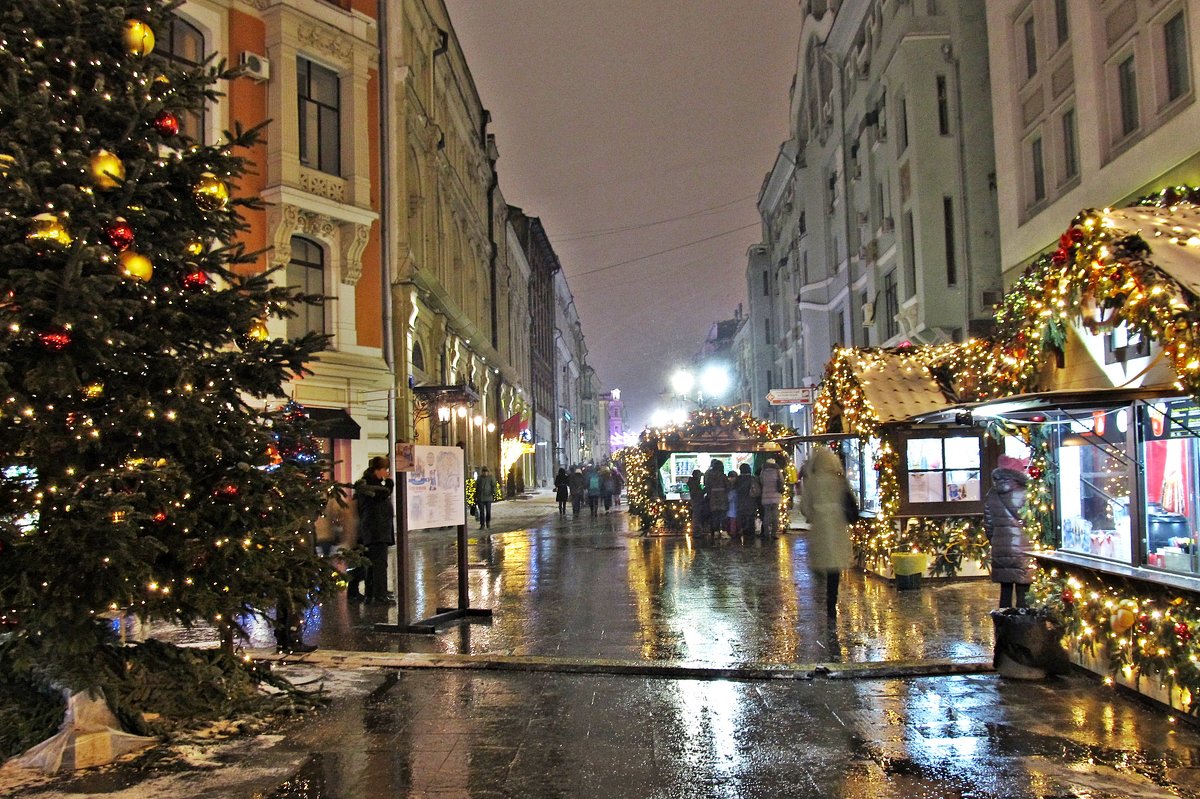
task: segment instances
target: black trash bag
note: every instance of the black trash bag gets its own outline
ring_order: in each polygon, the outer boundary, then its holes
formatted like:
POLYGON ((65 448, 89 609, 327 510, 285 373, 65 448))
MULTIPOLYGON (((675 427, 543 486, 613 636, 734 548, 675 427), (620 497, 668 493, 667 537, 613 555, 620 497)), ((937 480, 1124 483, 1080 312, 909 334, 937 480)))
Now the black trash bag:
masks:
POLYGON ((1043 609, 1005 608, 991 611, 995 634, 994 666, 1002 676, 1024 679, 1040 679, 1049 674, 1066 674, 1070 669, 1071 663, 1061 641, 1065 631, 1063 624, 1051 613, 1043 609))

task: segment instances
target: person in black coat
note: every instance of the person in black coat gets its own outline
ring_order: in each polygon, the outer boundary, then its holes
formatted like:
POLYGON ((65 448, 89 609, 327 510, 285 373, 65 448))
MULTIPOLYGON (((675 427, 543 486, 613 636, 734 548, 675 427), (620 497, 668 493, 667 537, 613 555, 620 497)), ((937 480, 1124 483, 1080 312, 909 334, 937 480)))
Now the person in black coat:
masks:
POLYGON ((1014 586, 1017 607, 1026 607, 1026 595, 1037 567, 1028 552, 1034 547, 1026 534, 1020 512, 1025 503, 1028 476, 1023 470, 1006 465, 992 471, 992 485, 985 498, 983 523, 986 535, 991 543, 991 579, 1001 584, 999 608, 1013 607, 1014 586))
POLYGON ((383 602, 389 601, 387 587, 388 549, 395 544, 394 513, 391 497, 394 487, 394 482, 390 475, 390 460, 383 456, 377 456, 372 458, 362 477, 355 484, 355 495, 359 519, 358 531, 360 543, 366 546, 370 564, 366 593, 368 601, 383 602))
POLYGON ((565 468, 560 467, 554 481, 556 493, 556 501, 558 504, 560 516, 566 516, 566 505, 569 499, 569 478, 566 472, 565 468))

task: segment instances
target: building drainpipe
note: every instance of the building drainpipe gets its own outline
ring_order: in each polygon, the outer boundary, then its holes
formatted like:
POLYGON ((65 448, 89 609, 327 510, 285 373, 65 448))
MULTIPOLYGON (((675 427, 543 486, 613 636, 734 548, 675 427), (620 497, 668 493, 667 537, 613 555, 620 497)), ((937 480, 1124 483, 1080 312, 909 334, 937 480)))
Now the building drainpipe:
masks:
MULTIPOLYGON (((498 297, 498 248, 495 232, 495 212, 494 203, 498 180, 496 169, 496 160, 491 156, 490 139, 487 129, 492 117, 486 108, 483 112, 480 133, 480 143, 487 157, 490 173, 490 178, 487 190, 487 222, 489 242, 489 272, 491 343, 495 351, 500 353, 499 340, 497 295, 498 297)), ((499 384, 503 375, 498 371, 497 388, 493 397, 493 411, 497 426, 493 455, 499 479, 504 480, 506 475, 499 475, 501 422, 502 405, 499 384)))

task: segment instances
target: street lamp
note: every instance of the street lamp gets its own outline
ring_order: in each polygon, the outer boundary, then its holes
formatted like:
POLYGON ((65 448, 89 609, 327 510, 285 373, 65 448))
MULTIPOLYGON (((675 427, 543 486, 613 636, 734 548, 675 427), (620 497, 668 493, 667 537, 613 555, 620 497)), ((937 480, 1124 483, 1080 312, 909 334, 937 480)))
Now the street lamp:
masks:
POLYGON ((730 384, 730 376, 726 368, 715 365, 709 365, 702 373, 700 377, 701 392, 703 396, 717 398, 725 394, 730 384))
POLYGON ((692 373, 683 369, 679 369, 671 376, 671 384, 675 394, 681 396, 686 396, 690 394, 695 383, 695 379, 692 373))

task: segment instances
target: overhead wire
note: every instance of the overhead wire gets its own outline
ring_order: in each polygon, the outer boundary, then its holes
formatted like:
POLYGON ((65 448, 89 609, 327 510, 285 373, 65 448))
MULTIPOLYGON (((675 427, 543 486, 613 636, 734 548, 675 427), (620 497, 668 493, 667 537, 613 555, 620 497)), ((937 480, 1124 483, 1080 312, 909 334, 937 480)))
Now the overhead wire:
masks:
POLYGON ((573 279, 606 271, 692 246, 753 228, 760 227, 761 222, 755 222, 747 225, 684 243, 658 251, 622 261, 574 273, 568 276, 573 279))
POLYGON ((634 225, 564 234, 551 238, 551 243, 563 243, 636 230, 644 229, 712 213, 756 197, 759 195, 755 193, 728 202, 682 215, 634 225))

